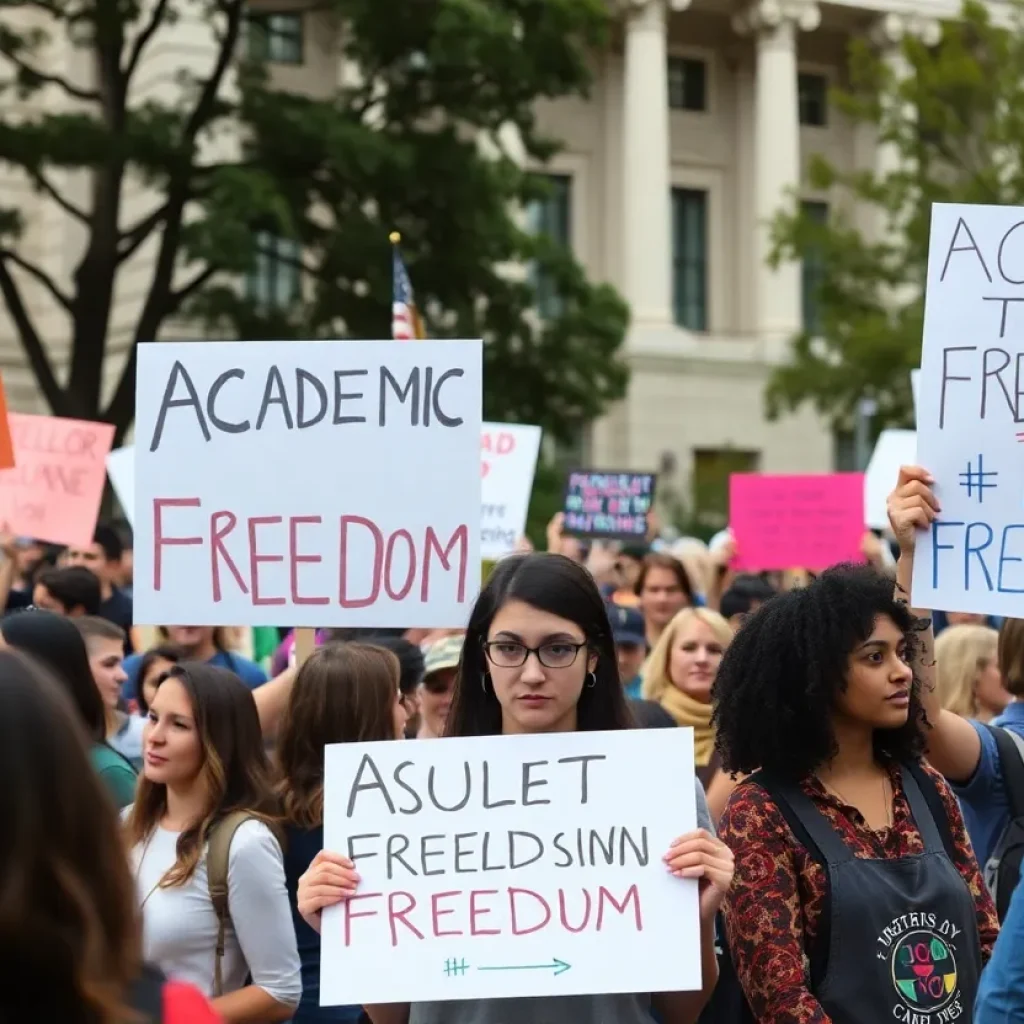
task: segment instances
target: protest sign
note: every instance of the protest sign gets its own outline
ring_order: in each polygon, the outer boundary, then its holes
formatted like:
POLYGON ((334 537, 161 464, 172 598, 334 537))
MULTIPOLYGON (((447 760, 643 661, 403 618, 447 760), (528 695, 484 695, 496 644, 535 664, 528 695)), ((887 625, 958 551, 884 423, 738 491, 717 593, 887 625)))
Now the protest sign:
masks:
POLYGON ((255 342, 151 343, 139 347, 135 472, 135 612, 137 621, 205 625, 224 623, 294 626, 463 627, 478 590, 482 374, 480 341, 423 342, 412 347, 392 342, 318 342, 255 342))
POLYGON ((0 470, 0 523, 5 523, 12 532, 52 543, 81 546, 91 544, 105 481, 105 459, 113 439, 114 429, 110 424, 53 417, 12 413, 8 416, 13 444, 15 464, 13 468, 0 470))
POLYGON ((915 423, 917 415, 920 385, 920 369, 911 370, 911 380, 912 396, 915 419, 915 423))
POLYGON ((880 435, 865 473, 864 494, 865 525, 873 529, 885 529, 889 525, 886 505, 887 499, 895 484, 901 466, 916 464, 917 436, 915 431, 903 430, 884 430, 880 435))
POLYGON ((497 559, 514 551, 517 543, 524 533, 541 439, 541 429, 536 426, 512 424, 484 423, 481 438, 482 505, 481 518, 481 556, 485 559, 497 559))
POLYGON ((839 562, 862 560, 861 548, 864 531, 864 476, 854 473, 790 475, 734 474, 730 478, 729 526, 736 539, 737 555, 732 567, 740 571, 779 570, 798 567, 816 572, 839 562))
POLYGON ((15 465, 13 446, 2 376, 0 376, 0 470, 10 468, 15 465))
POLYGON ((696 828, 691 729, 486 736, 480 738, 328 745, 325 754, 325 848, 350 856, 361 879, 356 897, 323 913, 321 1005, 694 990, 702 984, 697 884, 668 875, 662 859, 673 839, 696 828), (672 786, 633 786, 628 780, 663 777, 666 765, 672 765, 672 786))
POLYGON ((1024 458, 1024 388, 1021 377, 1024 355, 1024 292, 1024 212, 1023 208, 935 204, 932 210, 918 415, 918 462, 932 474, 941 511, 934 525, 918 539, 912 586, 912 603, 921 608, 1017 616, 1024 587, 1024 490, 1020 468, 1024 458))
POLYGON ((598 538, 632 540, 645 538, 648 530, 647 516, 653 506, 656 482, 656 474, 625 471, 572 470, 568 475, 564 503, 564 532, 573 535, 598 538))
POLYGON ((106 461, 106 470, 124 514, 130 525, 134 528, 135 501, 134 446, 126 446, 109 452, 106 461))

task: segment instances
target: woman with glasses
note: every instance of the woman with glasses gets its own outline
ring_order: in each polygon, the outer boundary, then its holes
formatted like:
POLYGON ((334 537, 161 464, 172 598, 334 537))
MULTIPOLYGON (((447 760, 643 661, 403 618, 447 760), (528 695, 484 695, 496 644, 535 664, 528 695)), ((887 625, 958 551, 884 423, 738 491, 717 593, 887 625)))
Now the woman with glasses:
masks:
MULTIPOLYGON (((619 679, 610 626, 600 592, 587 571, 566 557, 548 554, 526 554, 503 559, 488 580, 471 614, 445 735, 457 737, 626 729, 634 726, 619 679)), ((609 994, 408 1004, 371 1005, 365 1008, 373 1024, 597 1024, 650 1024, 652 1008, 663 1024, 695 1024, 717 980, 714 919, 732 878, 732 856, 712 834, 704 796, 698 785, 698 831, 680 837, 668 855, 668 869, 678 877, 701 879, 700 911, 703 988, 698 992, 609 994)), ((359 881, 348 858, 322 850, 298 885, 298 909, 309 925, 319 931, 321 910, 356 893, 359 881)))

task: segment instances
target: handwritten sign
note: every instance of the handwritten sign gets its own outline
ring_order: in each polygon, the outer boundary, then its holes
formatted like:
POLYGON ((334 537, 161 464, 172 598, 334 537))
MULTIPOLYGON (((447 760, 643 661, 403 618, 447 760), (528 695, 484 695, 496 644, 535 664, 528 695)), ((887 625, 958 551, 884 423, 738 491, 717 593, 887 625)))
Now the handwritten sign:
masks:
POLYGON ((392 342, 337 342, 257 342, 152 343, 140 346, 135 457, 135 608, 137 621, 208 625, 230 622, 244 625, 422 627, 463 627, 478 590, 482 374, 480 341, 423 342, 413 347, 392 342))
POLYGON ((498 559, 514 551, 517 543, 524 533, 541 439, 541 429, 536 426, 511 424, 484 423, 481 438, 481 463, 483 500, 481 518, 481 554, 484 559, 498 559))
POLYGON ((933 474, 942 511, 932 529, 919 538, 912 585, 913 603, 922 608, 1017 616, 1024 587, 1024 384, 1024 208, 935 204, 932 213, 917 424, 919 462, 933 474))
POLYGON ((15 465, 14 452, 2 375, 0 377, 0 470, 11 468, 15 465))
POLYGON ((733 474, 730 478, 730 527, 735 537, 738 553, 732 567, 740 571, 778 570, 796 567, 819 571, 839 562, 862 560, 861 547, 864 531, 863 474, 839 473, 814 475, 789 475, 733 474))
POLYGON ((566 533, 582 536, 616 539, 630 539, 645 538, 648 528, 647 517, 653 505, 656 481, 656 474, 619 471, 574 470, 568 474, 564 507, 564 529, 566 533))
POLYGON ((91 544, 105 480, 105 458, 112 443, 114 428, 109 424, 45 416, 10 413, 9 418, 15 458, 15 468, 0 470, 0 522, 5 522, 14 533, 57 544, 86 545, 91 544))
POLYGON ((696 828, 691 729, 675 729, 475 738, 327 746, 325 754, 325 847, 349 855, 362 879, 356 897, 324 913, 320 993, 323 1005, 609 993, 697 990, 700 986, 700 948, 697 885, 669 876, 661 859, 674 837, 696 828), (673 786, 630 786, 628 779, 655 777, 673 764, 673 786))
POLYGON ((915 431, 903 430, 883 430, 879 437, 865 473, 864 496, 865 524, 872 529, 884 529, 888 527, 887 498, 897 482, 900 466, 915 464, 917 456, 917 436, 915 431))
POLYGON ((918 412, 920 383, 920 369, 911 370, 911 382, 912 396, 915 418, 915 423, 918 412))

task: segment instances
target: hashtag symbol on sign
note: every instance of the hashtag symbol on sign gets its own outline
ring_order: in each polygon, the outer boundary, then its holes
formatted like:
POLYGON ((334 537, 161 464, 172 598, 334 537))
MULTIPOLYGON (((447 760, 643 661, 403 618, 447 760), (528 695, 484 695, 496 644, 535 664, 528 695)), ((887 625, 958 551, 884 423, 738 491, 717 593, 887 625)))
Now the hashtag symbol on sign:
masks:
POLYGON ((960 486, 965 489, 969 498, 976 496, 979 504, 983 502, 983 493, 985 489, 995 489, 997 484, 988 480, 999 476, 997 471, 984 471, 983 456, 979 453, 976 470, 972 461, 968 461, 966 471, 960 474, 960 486))
POLYGON ((464 959, 459 960, 451 959, 445 960, 444 970, 444 974, 449 977, 454 976, 460 976, 465 975, 469 968, 469 966, 464 959))

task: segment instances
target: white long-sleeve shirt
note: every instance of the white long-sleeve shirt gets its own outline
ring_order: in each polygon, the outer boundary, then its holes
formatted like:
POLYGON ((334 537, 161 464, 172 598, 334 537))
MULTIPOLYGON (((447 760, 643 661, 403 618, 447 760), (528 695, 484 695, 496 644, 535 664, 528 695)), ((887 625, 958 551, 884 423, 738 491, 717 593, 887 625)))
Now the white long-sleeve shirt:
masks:
MULTIPOLYGON (((243 988, 248 978, 282 1004, 296 1006, 301 996, 300 962, 286 886, 282 850, 270 829, 260 821, 250 820, 238 827, 231 844, 228 868, 229 914, 222 970, 224 994, 243 988)), ((143 944, 145 960, 160 967, 170 978, 190 982, 208 996, 213 996, 216 939, 218 924, 209 894, 205 851, 191 879, 183 886, 160 888, 159 881, 176 861, 176 846, 180 833, 157 828, 149 839, 137 845, 132 851, 138 898, 143 907, 143 944)))

